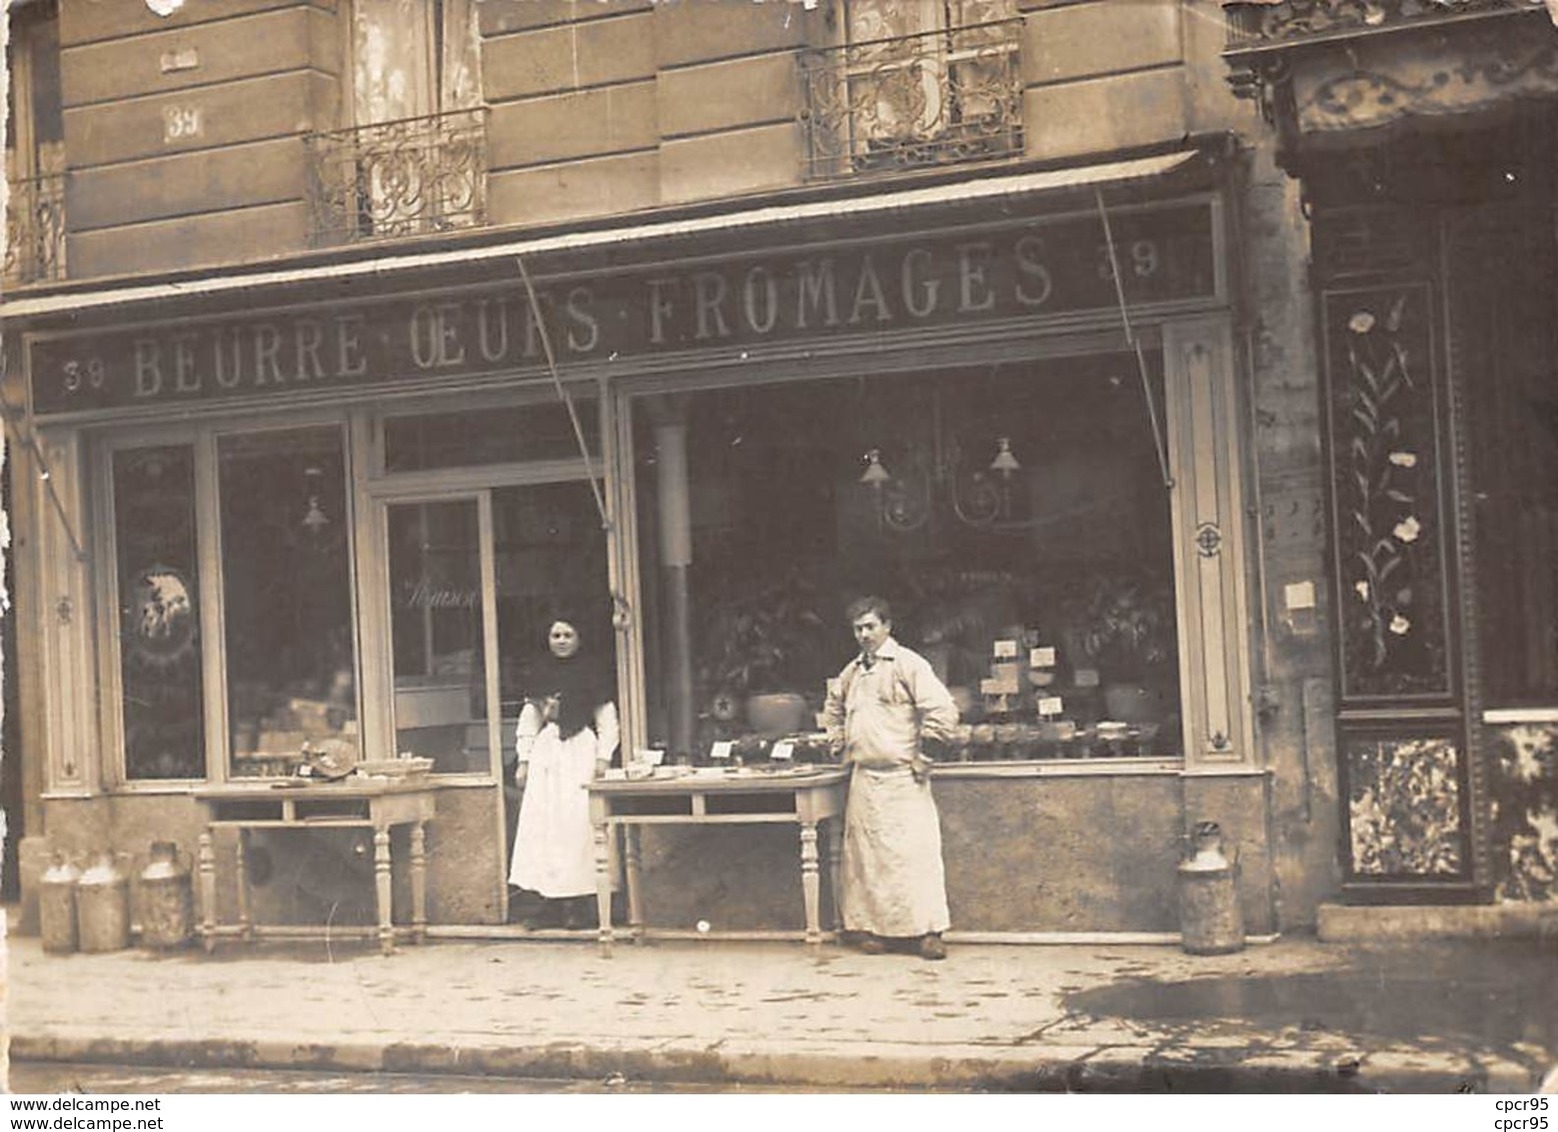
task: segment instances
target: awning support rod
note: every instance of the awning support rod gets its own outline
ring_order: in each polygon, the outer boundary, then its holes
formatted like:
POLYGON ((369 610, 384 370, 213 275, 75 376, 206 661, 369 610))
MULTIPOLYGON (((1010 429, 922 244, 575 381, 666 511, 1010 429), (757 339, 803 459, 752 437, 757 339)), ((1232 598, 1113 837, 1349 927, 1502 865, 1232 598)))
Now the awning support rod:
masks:
POLYGON ((85 563, 86 555, 83 544, 77 535, 57 491, 42 448, 37 441, 35 431, 29 415, 25 409, 21 410, 0 398, 0 413, 12 424, 19 439, 31 452, 52 505, 71 545, 76 561, 85 563))
POLYGON ((1116 246, 1101 188, 1095 188, 1095 197, 1104 232, 1119 310, 1126 339, 1133 348, 1137 360, 1140 379, 1150 421, 1163 484, 1167 490, 1175 486, 1170 470, 1160 423, 1155 402, 1153 398, 1145 355, 1140 341, 1130 320, 1116 246))
POLYGON ((539 334, 549 372, 559 397, 567 410, 579 451, 584 462, 588 480, 601 522, 602 531, 611 531, 611 525, 576 409, 571 397, 561 381, 545 320, 542 315, 536 291, 531 282, 522 257, 516 255, 515 259, 521 279, 526 290, 533 320, 539 334))

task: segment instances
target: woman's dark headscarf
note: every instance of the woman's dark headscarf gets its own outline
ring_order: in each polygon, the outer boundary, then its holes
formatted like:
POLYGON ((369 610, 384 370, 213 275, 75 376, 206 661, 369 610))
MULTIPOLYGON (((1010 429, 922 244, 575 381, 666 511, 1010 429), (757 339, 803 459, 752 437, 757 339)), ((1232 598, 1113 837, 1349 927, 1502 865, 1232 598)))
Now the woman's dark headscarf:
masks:
POLYGON ((580 630, 580 622, 565 616, 556 616, 547 621, 548 639, 552 626, 560 622, 570 625, 579 635, 579 647, 570 658, 557 657, 546 645, 532 664, 527 681, 527 696, 539 706, 549 696, 556 695, 558 699, 557 723, 561 737, 566 740, 585 728, 593 726, 596 708, 614 699, 612 680, 602 661, 591 653, 588 640, 580 630))

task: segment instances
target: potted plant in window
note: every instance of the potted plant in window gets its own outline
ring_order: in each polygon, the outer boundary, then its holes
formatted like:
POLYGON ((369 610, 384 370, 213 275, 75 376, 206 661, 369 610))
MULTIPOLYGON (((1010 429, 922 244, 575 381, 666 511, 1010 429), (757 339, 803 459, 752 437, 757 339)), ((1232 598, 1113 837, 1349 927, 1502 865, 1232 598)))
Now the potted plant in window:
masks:
POLYGON ((1139 573, 1101 574, 1087 600, 1080 634, 1082 651, 1099 675, 1107 718, 1132 724, 1160 722, 1171 702, 1173 685, 1177 677, 1176 619, 1171 584, 1139 573))
POLYGON ((712 605, 700 633, 699 679, 709 698, 711 716, 718 720, 733 722, 739 705, 752 732, 779 734, 802 730, 812 706, 806 693, 819 690, 826 675, 827 622, 818 611, 813 589, 801 578, 788 576, 748 585, 712 605))

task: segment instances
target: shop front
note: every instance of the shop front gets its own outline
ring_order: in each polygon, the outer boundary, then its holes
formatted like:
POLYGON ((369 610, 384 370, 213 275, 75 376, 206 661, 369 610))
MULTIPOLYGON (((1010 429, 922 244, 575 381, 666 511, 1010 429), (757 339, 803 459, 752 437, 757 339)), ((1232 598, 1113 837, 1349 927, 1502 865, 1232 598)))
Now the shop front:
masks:
MULTIPOLYGON (((1217 820, 1239 850, 1245 920, 1256 932, 1274 927, 1264 774, 1252 740, 1242 441, 1222 199, 1201 155, 1186 152, 1097 167, 661 223, 408 257, 396 271, 349 261, 114 295, 41 297, 19 313, 30 435, 18 521, 35 534, 19 563, 43 729, 42 820, 50 846, 141 851, 152 839, 197 844, 204 824, 194 793, 213 784, 290 779, 322 754, 370 763, 414 755, 437 791, 426 837, 428 919, 438 927, 502 924, 514 817, 513 736, 527 665, 559 612, 615 660, 625 763, 658 751, 664 775, 692 765, 828 761, 815 721, 828 681, 852 655, 843 606, 868 591, 893 603, 897 637, 927 656, 963 712, 956 752, 936 768, 954 925, 971 933, 1174 932, 1174 874, 1190 824, 1217 820)), ((643 866, 650 927, 759 931, 800 926, 792 828, 733 826, 646 834, 643 866)), ((242 859, 262 923, 370 923, 375 847, 353 830, 254 835, 242 859)), ((232 846, 217 840, 219 900, 231 901, 232 846)))
POLYGON ((1274 129, 1278 162, 1301 188, 1308 223, 1324 407, 1323 423, 1336 633, 1338 763, 1342 804, 1342 894, 1354 903, 1498 903, 1505 929, 1552 905, 1558 856, 1558 576, 1552 551, 1558 513, 1552 321, 1558 167, 1553 143, 1558 57, 1551 16, 1541 5, 1499 0, 1446 10, 1388 3, 1372 16, 1339 5, 1231 4, 1229 52, 1236 89, 1261 99, 1274 129))

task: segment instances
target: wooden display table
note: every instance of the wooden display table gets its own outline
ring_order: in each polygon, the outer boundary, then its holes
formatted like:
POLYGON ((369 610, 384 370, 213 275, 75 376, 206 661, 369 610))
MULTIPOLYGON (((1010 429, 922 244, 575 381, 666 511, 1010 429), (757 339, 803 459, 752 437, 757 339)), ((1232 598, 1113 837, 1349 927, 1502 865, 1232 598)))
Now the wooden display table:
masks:
POLYGON ((779 770, 700 768, 665 777, 597 780, 588 785, 594 830, 601 949, 608 954, 614 938, 611 916, 610 848, 616 827, 624 828, 628 919, 635 938, 644 936, 638 830, 645 825, 688 825, 794 823, 800 826, 800 864, 805 913, 805 941, 813 945, 821 943, 818 826, 828 820, 827 860, 835 908, 837 904, 842 840, 841 822, 849 774, 849 769, 837 766, 799 767, 779 770))
MULTIPOLYGON (((425 776, 414 778, 348 778, 333 782, 307 783, 292 779, 263 779, 198 788, 192 794, 206 810, 206 827, 199 837, 198 866, 201 908, 198 931, 208 952, 214 948, 218 932, 217 916, 214 831, 225 826, 237 832, 235 879, 238 917, 235 933, 247 942, 258 934, 251 921, 246 856, 250 832, 257 829, 274 830, 361 828, 373 830, 377 935, 383 953, 393 952, 391 829, 398 825, 410 825, 411 936, 414 942, 423 942, 426 931, 426 826, 435 814, 435 788, 425 776)), ((332 930, 323 925, 296 929, 305 934, 325 935, 332 930)))

